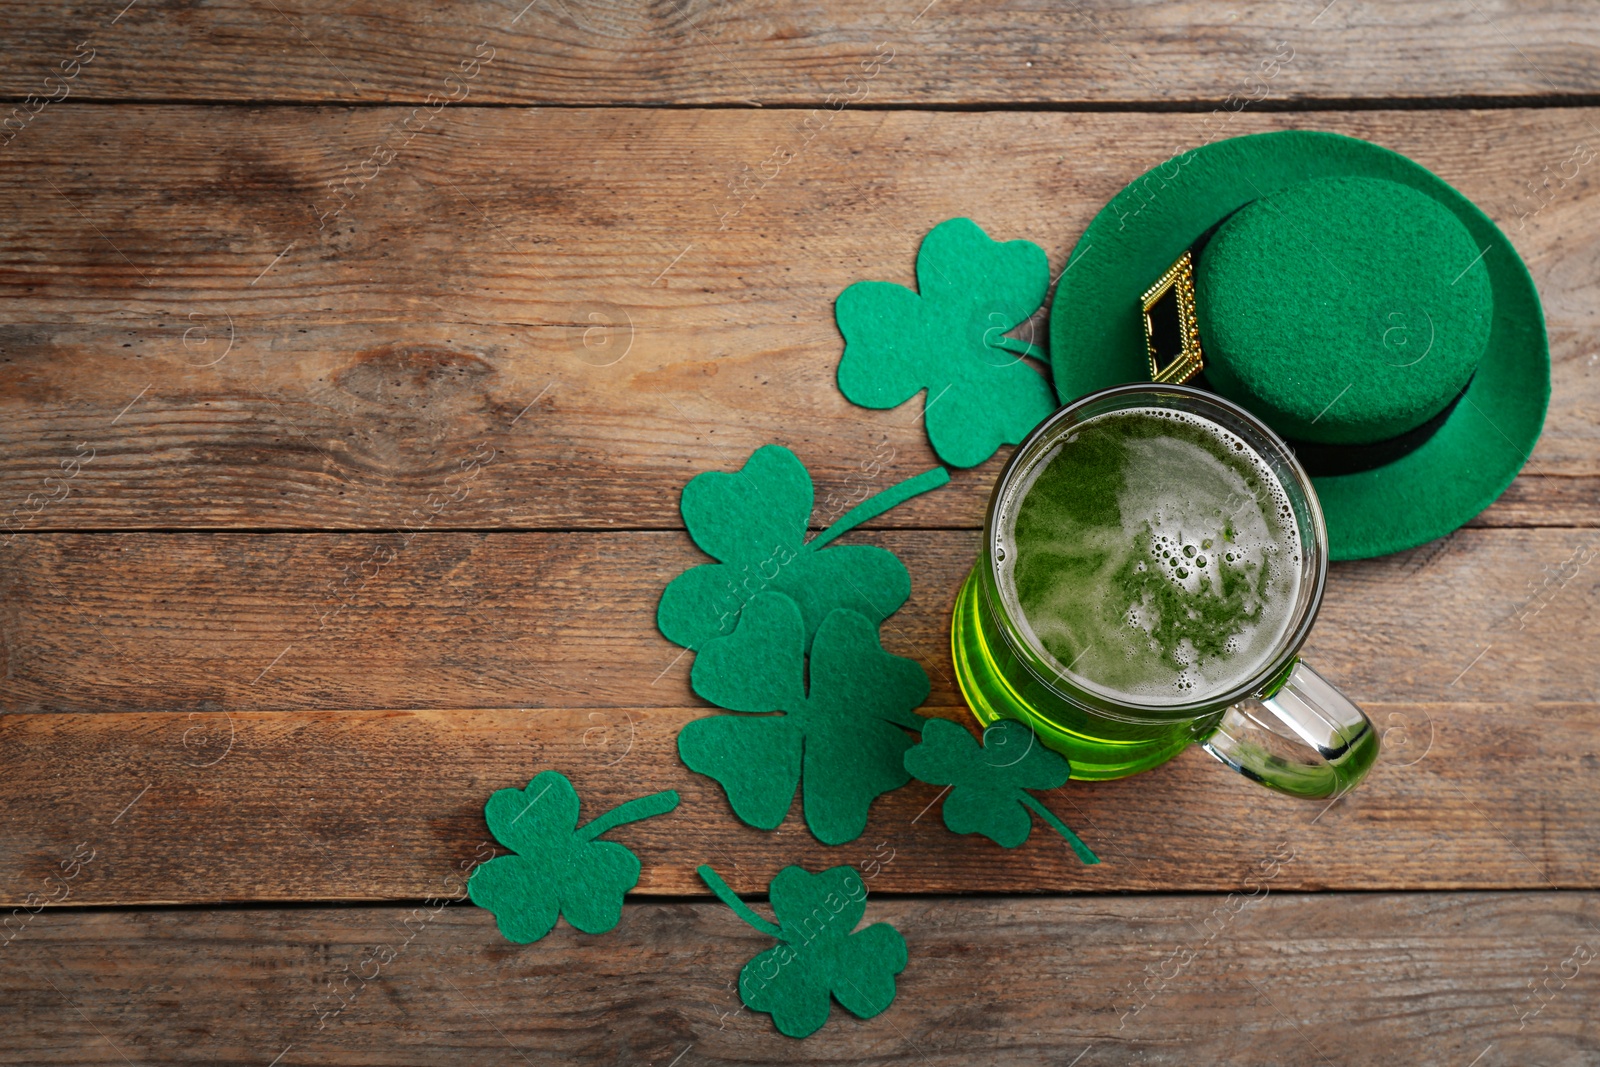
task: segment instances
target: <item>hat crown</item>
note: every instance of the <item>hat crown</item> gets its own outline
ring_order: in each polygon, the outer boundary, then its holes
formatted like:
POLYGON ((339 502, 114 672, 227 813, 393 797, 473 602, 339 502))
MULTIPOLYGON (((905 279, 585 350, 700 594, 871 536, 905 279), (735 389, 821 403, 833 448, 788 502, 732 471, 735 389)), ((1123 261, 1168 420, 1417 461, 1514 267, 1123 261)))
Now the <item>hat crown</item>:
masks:
POLYGON ((1195 274, 1197 312, 1208 380, 1214 389, 1250 408, 1287 437, 1327 444, 1365 444, 1407 433, 1447 408, 1469 382, 1487 345, 1493 318, 1493 292, 1485 258, 1460 220, 1434 198, 1407 186, 1377 178, 1339 177, 1301 182, 1247 204, 1223 222, 1202 251, 1195 274))

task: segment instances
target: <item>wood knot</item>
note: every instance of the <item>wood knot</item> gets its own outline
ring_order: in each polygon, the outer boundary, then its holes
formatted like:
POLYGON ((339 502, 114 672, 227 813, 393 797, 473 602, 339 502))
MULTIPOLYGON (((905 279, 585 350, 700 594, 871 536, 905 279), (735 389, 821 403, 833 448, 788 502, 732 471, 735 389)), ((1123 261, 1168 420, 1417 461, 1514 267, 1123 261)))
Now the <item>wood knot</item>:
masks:
POLYGON ((480 356, 438 345, 394 344, 373 349, 358 355, 352 364, 337 374, 335 383, 339 389, 352 395, 381 405, 414 408, 444 403, 453 405, 463 399, 484 397, 487 381, 497 373, 495 368, 480 356))

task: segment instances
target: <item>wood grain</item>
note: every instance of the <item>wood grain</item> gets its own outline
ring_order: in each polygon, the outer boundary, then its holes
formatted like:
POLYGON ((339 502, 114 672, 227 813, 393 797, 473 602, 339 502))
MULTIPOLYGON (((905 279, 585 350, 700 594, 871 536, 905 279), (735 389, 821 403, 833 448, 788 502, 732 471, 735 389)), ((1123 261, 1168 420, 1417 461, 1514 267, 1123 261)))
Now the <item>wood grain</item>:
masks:
MULTIPOLYGON (((236 108, 126 105, 49 111, 12 143, 0 180, 0 208, 11 221, 0 242, 0 523, 7 530, 168 528, 393 529, 418 523, 432 500, 452 499, 435 526, 529 529, 678 527, 677 487, 699 470, 735 468, 756 447, 776 440, 794 449, 816 473, 820 522, 862 496, 931 466, 918 399, 891 412, 852 407, 833 384, 841 344, 831 314, 836 293, 862 277, 911 283, 916 241, 939 220, 967 213, 996 235, 1040 242, 1057 270, 1090 217, 1128 180, 1208 134, 1204 115, 845 112, 804 133, 794 112, 448 108, 409 136, 410 109, 236 108), (794 155, 770 180, 754 173, 777 149, 794 155), (460 470, 485 455, 468 487, 460 470)), ((1599 145, 1600 109, 1239 114, 1227 133, 1310 125, 1370 138, 1413 156, 1471 195, 1510 232, 1541 286, 1552 339, 1554 395, 1543 438, 1524 477, 1480 525, 1595 525, 1600 518, 1600 311, 1590 296, 1600 255, 1596 167, 1552 179, 1579 144, 1599 145)), ((978 526, 999 458, 881 520, 894 526, 978 526)))
MULTIPOLYGON (((481 807, 495 789, 524 786, 540 769, 557 768, 572 779, 591 817, 637 795, 671 787, 684 799, 677 812, 615 832, 642 859, 641 893, 706 895, 694 868, 711 862, 741 891, 759 892, 783 865, 858 864, 883 892, 1084 892, 1247 889, 1261 858, 1287 846, 1297 855, 1278 880, 1291 889, 1600 888, 1600 814, 1592 804, 1600 762, 1600 704, 1516 704, 1372 704, 1368 709, 1387 739, 1385 752, 1361 788, 1332 806, 1276 796, 1222 768, 1197 748, 1142 776, 1108 783, 1073 783, 1040 796, 1100 854, 1103 863, 1086 867, 1043 825, 1016 851, 947 831, 938 810, 939 788, 915 782, 877 801, 861 838, 830 849, 809 836, 796 805, 779 831, 763 832, 738 823, 716 783, 686 770, 675 755, 678 729, 707 708, 666 708, 5 716, 0 723, 0 902, 16 908, 63 893, 48 877, 74 850, 95 856, 71 885, 65 904, 414 900, 438 891, 450 873, 494 854, 481 807)), ((934 713, 964 720, 957 708, 934 713)))
MULTIPOLYGON (((1600 186, 1591 159, 1600 139, 1600 25, 1580 0, 1137 3, 740 4, 727 0, 143 1, 67 9, 25 0, 0 10, 0 218, 0 1034, 0 1061, 35 1063, 601 1064, 1439 1064, 1590 1063, 1600 1054, 1600 812, 1593 803, 1600 766, 1600 362, 1600 186), (701 557, 678 527, 677 487, 772 440, 794 447, 816 475, 819 527, 859 499, 932 465, 916 402, 889 413, 852 408, 835 389, 834 296, 861 277, 910 282, 917 238, 954 214, 1043 245, 1057 271, 1093 213, 1125 183, 1181 148, 1221 135, 1291 127, 1327 128, 1384 143, 1433 168, 1497 219, 1528 262, 1544 298, 1554 357, 1552 411, 1527 471, 1469 528, 1407 554, 1336 567, 1307 657, 1369 709, 1385 743, 1370 780, 1331 808, 1269 795, 1193 750, 1142 777, 1042 795, 1105 859, 1085 868, 1044 827, 1011 852, 943 828, 936 789, 915 783, 880 800, 857 843, 821 847, 794 812, 776 834, 741 826, 717 786, 676 760, 677 730, 709 710, 688 691, 689 662, 652 625, 660 588, 701 557), (708 860, 748 896, 785 864, 855 864, 911 948, 895 1006, 869 1022, 841 1012, 802 1046, 737 1005, 737 969, 768 944, 707 897, 693 867, 708 860), (643 861, 642 882, 615 932, 510 946, 470 904, 439 905, 491 848, 481 802, 549 766, 570 774, 591 813, 655 788, 681 791, 676 812, 616 831, 643 861)), ((964 719, 947 661, 948 615, 1001 457, 849 536, 900 552, 916 588, 883 639, 930 670, 929 714, 964 719)))
MULTIPOLYGON (((687 687, 691 658, 654 628, 660 590, 686 568, 708 561, 681 531, 616 533, 226 534, 28 534, 18 538, 0 572, 0 711, 203 711, 463 707, 682 707, 699 703, 687 687)), ((1593 666, 1600 656, 1595 530, 1465 530, 1409 553, 1332 567, 1323 607, 1304 656, 1361 702, 1600 702, 1593 666)), ((886 648, 921 661, 931 678, 933 706, 958 705, 948 651, 950 610, 977 549, 972 531, 875 531, 847 535, 896 551, 912 575, 912 597, 881 629, 886 648)))
POLYGON ((876 104, 952 105, 1220 103, 1231 93, 1293 105, 1328 99, 1593 96, 1600 87, 1594 68, 1599 43, 1588 8, 1574 0, 1409 4, 1244 2, 1222 10, 1206 4, 1128 4, 1082 0, 1064 6, 1035 0, 1002 8, 957 0, 864 6, 837 0, 808 4, 619 0, 525 4, 525 0, 382 4, 369 0, 320 4, 283 0, 264 7, 237 0, 145 0, 129 11, 120 3, 65 11, 34 0, 9 5, 0 29, 12 50, 1 92, 59 94, 41 80, 87 38, 95 58, 68 83, 74 100, 413 101, 461 90, 445 81, 466 57, 494 56, 467 86, 475 103, 822 105, 832 97, 876 104))
POLYGON ((732 984, 745 961, 771 944, 719 904, 649 903, 629 905, 618 928, 601 938, 580 935, 563 925, 534 946, 501 941, 488 914, 470 906, 353 909, 329 908, 41 913, 1 952, 0 993, 11 1011, 0 1036, 0 1058, 37 1064, 209 1063, 277 1064, 764 1064, 817 1063, 1107 1067, 1126 1064, 1339 1065, 1588 1063, 1596 1047, 1594 955, 1600 952, 1600 903, 1594 893, 1294 895, 1267 889, 1265 897, 867 900, 867 921, 891 921, 907 939, 909 959, 890 1009, 865 1022, 834 1006, 828 1025, 802 1044, 776 1033, 768 1017, 741 1010, 732 984))

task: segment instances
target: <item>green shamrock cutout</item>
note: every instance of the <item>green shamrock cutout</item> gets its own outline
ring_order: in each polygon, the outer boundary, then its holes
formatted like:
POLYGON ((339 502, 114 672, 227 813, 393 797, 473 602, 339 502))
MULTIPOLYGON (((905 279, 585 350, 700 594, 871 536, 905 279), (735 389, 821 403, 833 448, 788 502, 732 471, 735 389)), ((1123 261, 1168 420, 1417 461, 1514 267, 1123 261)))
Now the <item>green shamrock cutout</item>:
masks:
POLYGON ((672 811, 680 801, 677 793, 670 790, 630 800, 578 828, 580 801, 568 778, 552 769, 538 774, 524 790, 508 788, 494 792, 485 805, 485 818, 494 837, 516 854, 497 857, 478 867, 468 879, 468 892, 473 903, 494 913, 501 933, 512 942, 527 944, 546 936, 562 914, 574 928, 589 934, 605 933, 620 921, 623 898, 638 882, 641 864, 635 854, 620 844, 595 839, 620 825, 672 811))
POLYGON ((943 804, 943 820, 952 833, 981 833, 1003 847, 1014 848, 1026 842, 1031 830, 1030 809, 1064 837, 1084 864, 1099 864, 1098 858, 1066 825, 1025 790, 1054 789, 1069 781, 1069 761, 1039 743, 1032 729, 1017 720, 1001 719, 985 730, 982 747, 960 724, 941 719, 930 719, 923 729, 921 743, 906 752, 904 762, 911 775, 928 784, 952 786, 943 804))
POLYGON ((873 621, 851 610, 833 610, 818 629, 810 657, 808 692, 802 616, 794 601, 779 593, 765 592, 748 602, 735 633, 708 646, 697 655, 690 678, 699 695, 739 715, 718 715, 688 722, 679 733, 678 748, 685 765, 720 782, 736 815, 750 825, 769 830, 779 826, 791 806, 797 785, 803 784, 804 817, 814 836, 829 845, 852 841, 864 830, 872 801, 910 780, 903 756, 912 743, 905 730, 919 731, 926 720, 913 712, 929 695, 929 678, 917 662, 883 651, 873 621))
POLYGON ((697 871, 714 893, 749 925, 781 943, 753 957, 741 970, 739 985, 741 1001, 752 1010, 771 1014, 778 1030, 790 1037, 805 1038, 824 1025, 830 1012, 830 996, 861 1019, 871 1018, 888 1008, 896 996, 895 976, 904 970, 908 959, 906 941, 892 925, 880 922, 855 931, 865 912, 867 890, 858 872, 851 866, 838 866, 815 875, 795 865, 784 868, 770 882, 769 897, 777 923, 769 922, 740 900, 711 867, 702 865, 697 871))
POLYGON ((807 543, 805 539, 814 499, 811 477, 793 453, 779 445, 766 445, 754 452, 738 473, 704 472, 693 478, 682 491, 681 512, 694 543, 720 562, 697 566, 682 573, 665 588, 658 609, 658 628, 669 640, 695 650, 733 632, 745 603, 766 589, 787 594, 798 605, 806 624, 804 648, 808 650, 818 627, 831 610, 848 608, 878 623, 899 608, 910 594, 909 572, 892 552, 873 545, 850 545, 819 551, 840 535, 915 495, 947 483, 950 474, 942 467, 933 468, 861 502, 807 543))
POLYGON ((1003 335, 1026 320, 1042 303, 1050 283, 1049 259, 1041 248, 1025 240, 994 242, 971 219, 953 218, 938 225, 925 237, 917 257, 918 293, 890 282, 864 281, 852 284, 836 298, 836 322, 846 342, 837 378, 844 397, 866 408, 894 408, 926 389, 924 418, 929 440, 943 463, 970 468, 986 461, 1004 443, 1019 444, 1033 428, 1057 408, 1054 392, 1044 377, 1021 358, 1045 359, 1037 346, 1003 335))

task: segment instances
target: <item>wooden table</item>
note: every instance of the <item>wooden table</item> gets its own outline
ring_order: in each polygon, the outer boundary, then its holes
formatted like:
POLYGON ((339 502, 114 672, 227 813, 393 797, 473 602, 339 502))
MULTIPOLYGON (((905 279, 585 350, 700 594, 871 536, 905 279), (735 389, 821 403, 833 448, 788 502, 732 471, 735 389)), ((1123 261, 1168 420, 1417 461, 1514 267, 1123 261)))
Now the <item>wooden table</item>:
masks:
MULTIPOLYGON (((1 1059, 8 1063, 485 1064, 1557 1064, 1600 1064, 1600 528, 1600 24, 1581 0, 1174 4, 1028 0, 1007 12, 976 2, 733 4, 710 0, 122 1, 67 7, 17 0, 2 15, 10 141, 0 148, 0 464, 0 739, 1 1059), (688 690, 688 660, 653 627, 659 590, 700 556, 681 529, 678 487, 774 441, 801 455, 826 502, 891 484, 932 464, 916 405, 885 413, 853 407, 837 391, 833 297, 858 278, 912 282, 917 241, 939 220, 968 214, 997 237, 1035 240, 1058 269, 1092 214, 1137 173, 1210 136, 1293 127, 1334 130, 1387 144, 1437 171, 1497 219, 1532 268, 1548 315, 1555 387, 1544 434, 1525 471, 1501 500, 1454 535, 1408 553, 1335 567, 1308 656, 1370 710, 1386 746, 1367 784, 1331 808, 1268 795, 1193 751, 1135 780, 1067 786, 1047 798, 1107 861, 1086 869, 1045 833, 1015 852, 946 832, 919 783, 884 798, 857 843, 827 849, 792 816, 776 834, 739 825, 716 786, 675 759, 676 730, 707 707, 688 690), (550 766, 566 771, 594 810, 659 787, 682 792, 679 812, 628 830, 645 872, 617 930, 513 946, 470 903, 432 908, 486 839, 483 799, 550 766), (784 864, 861 866, 872 892, 868 914, 902 929, 911 955, 892 1009, 866 1022, 842 1012, 802 1044, 738 1005, 734 978, 765 941, 708 896, 693 872, 707 861, 752 895, 784 864)), ((962 715, 947 656, 947 619, 1000 457, 849 536, 901 554, 915 589, 883 638, 933 677, 929 714, 962 715)))

